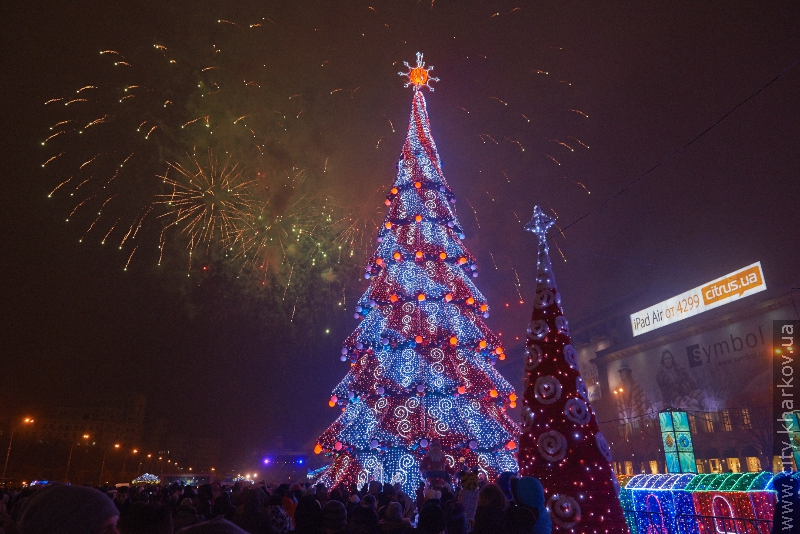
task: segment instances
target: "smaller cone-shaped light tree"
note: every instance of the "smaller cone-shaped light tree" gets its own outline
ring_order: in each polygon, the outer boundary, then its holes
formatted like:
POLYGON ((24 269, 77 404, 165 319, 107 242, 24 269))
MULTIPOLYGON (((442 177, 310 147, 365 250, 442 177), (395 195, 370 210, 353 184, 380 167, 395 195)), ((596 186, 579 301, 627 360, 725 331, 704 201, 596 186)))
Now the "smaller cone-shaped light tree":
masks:
POLYGON ((496 360, 506 358, 499 338, 485 325, 489 304, 471 280, 477 276, 475 260, 461 241, 465 237, 454 210, 455 198, 441 170, 441 163, 430 129, 425 100, 421 91, 431 80, 419 53, 416 66, 404 74, 415 89, 407 134, 399 162, 397 177, 387 197, 388 214, 377 235, 378 248, 368 261, 365 276, 371 283, 357 304, 355 317, 362 321, 344 343, 341 359, 350 363, 349 371, 333 392, 329 405, 343 409, 336 421, 321 435, 314 451, 332 456, 332 463, 319 479, 325 485, 364 483, 370 480, 401 484, 411 495, 420 480, 420 466, 429 473, 453 472, 458 466, 477 467, 491 479, 503 471, 517 471, 515 453, 518 428, 505 410, 516 405, 517 398, 511 385, 493 368, 496 360), (434 455, 444 464, 435 469, 434 455))
POLYGON ((596 416, 589 404, 587 388, 578 369, 576 352, 571 343, 568 324, 561 307, 561 297, 557 289, 550 262, 546 234, 555 221, 536 206, 532 219, 524 228, 536 234, 538 241, 537 279, 533 313, 527 336, 527 353, 524 382, 525 388, 520 440, 519 461, 521 475, 538 477, 544 486, 546 503, 553 521, 553 533, 588 534, 612 533, 619 534, 628 532, 618 495, 620 490, 611 465, 611 453, 607 441, 599 430, 596 416))

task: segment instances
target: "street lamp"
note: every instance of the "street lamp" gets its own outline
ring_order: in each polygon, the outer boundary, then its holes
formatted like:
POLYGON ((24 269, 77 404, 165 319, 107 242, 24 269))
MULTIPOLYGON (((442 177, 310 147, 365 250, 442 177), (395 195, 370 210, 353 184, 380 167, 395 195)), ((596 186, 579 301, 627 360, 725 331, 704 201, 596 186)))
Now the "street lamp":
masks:
MULTIPOLYGON (((98 485, 102 485, 102 478, 104 471, 104 469, 106 458, 107 453, 111 450, 111 446, 105 450, 102 461, 101 465, 101 469, 99 478, 98 485)), ((115 444, 112 448, 118 449, 120 448, 120 444, 115 444)))
MULTIPOLYGON (((73 450, 75 443, 74 439, 71 444, 69 454, 68 461, 65 473, 64 482, 67 483, 69 479, 68 480, 68 475, 70 467, 72 454, 73 454, 73 450)), ((90 434, 85 434, 81 437, 85 440, 88 440, 90 436, 88 435, 90 434)))
POLYGON ((26 417, 23 422, 16 426, 12 431, 10 436, 8 448, 4 466, 3 473, 1 480, 5 483, 6 477, 7 468, 13 441, 14 434, 16 430, 23 426, 27 424, 32 424, 34 421, 34 419, 26 417))
MULTIPOLYGON (((125 478, 126 472, 127 457, 129 456, 125 455, 123 465, 122 474, 123 478, 125 478)), ((132 452, 132 454, 136 454, 138 453, 138 449, 133 449, 132 452)))

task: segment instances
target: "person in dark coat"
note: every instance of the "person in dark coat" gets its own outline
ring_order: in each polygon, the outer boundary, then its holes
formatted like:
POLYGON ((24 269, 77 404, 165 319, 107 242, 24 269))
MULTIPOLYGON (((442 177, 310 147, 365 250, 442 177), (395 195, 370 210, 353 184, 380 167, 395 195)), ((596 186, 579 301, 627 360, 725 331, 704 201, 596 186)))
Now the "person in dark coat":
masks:
POLYGON ((478 505, 476 509, 474 526, 472 532, 474 534, 494 534, 505 531, 505 511, 507 504, 505 496, 501 488, 495 484, 490 483, 481 488, 478 498, 478 505))
POLYGON ((446 528, 444 513, 437 500, 428 500, 422 507, 419 513, 419 517, 417 527, 417 531, 421 534, 441 534, 446 528))
POLYGON ((387 505, 383 519, 379 521, 378 530, 380 534, 405 534, 411 529, 410 521, 403 517, 403 506, 398 502, 392 502, 387 505))
POLYGON ((321 534, 322 530, 322 509, 319 503, 313 495, 309 495, 301 498, 295 510, 295 534, 321 534))
POLYGON ((244 530, 252 534, 271 534, 271 523, 270 516, 265 513, 264 509, 264 502, 265 494, 260 488, 247 488, 242 495, 242 505, 238 508, 233 520, 235 524, 244 530))
POLYGON ((229 521, 232 520, 236 512, 236 507, 232 505, 230 494, 223 490, 215 500, 211 512, 212 518, 219 517, 223 517, 229 521))

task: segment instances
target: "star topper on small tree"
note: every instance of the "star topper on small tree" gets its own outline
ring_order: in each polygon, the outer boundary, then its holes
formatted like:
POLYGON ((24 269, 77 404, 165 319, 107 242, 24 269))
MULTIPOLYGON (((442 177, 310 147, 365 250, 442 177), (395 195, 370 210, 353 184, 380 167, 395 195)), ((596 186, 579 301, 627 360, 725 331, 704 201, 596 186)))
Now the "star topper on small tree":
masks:
POLYGON ((431 81, 439 82, 439 78, 430 76, 430 72, 435 67, 431 66, 425 67, 425 63, 423 60, 423 53, 417 51, 416 56, 417 62, 416 67, 412 67, 408 62, 403 62, 405 67, 409 69, 408 72, 398 72, 398 75, 408 77, 408 82, 404 84, 404 87, 414 86, 414 91, 419 91, 423 86, 433 92, 434 88, 430 84, 431 81))

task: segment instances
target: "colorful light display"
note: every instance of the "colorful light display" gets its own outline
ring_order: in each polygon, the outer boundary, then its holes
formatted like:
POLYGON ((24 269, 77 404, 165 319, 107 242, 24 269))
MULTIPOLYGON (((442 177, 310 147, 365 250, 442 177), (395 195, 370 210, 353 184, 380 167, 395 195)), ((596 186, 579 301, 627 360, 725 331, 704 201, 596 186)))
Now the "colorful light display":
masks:
POLYGON ((160 484, 161 480, 155 475, 147 473, 144 473, 132 481, 132 484, 160 484))
POLYGON ((517 471, 515 453, 518 428, 505 411, 517 403, 513 388, 494 368, 495 361, 506 357, 499 339, 483 322, 489 313, 487 302, 471 280, 477 276, 475 260, 462 243, 464 232, 454 212, 455 198, 441 171, 441 163, 431 132, 422 89, 432 80, 418 53, 417 67, 404 74, 415 89, 407 136, 398 165, 398 175, 387 197, 388 214, 377 236, 378 248, 368 261, 364 277, 371 282, 355 308, 355 317, 362 322, 344 342, 340 360, 350 363, 350 371, 334 390, 328 405, 343 408, 340 416, 320 437, 314 451, 332 456, 332 464, 319 480, 327 485, 365 483, 370 480, 403 484, 405 491, 412 492, 420 480, 419 465, 437 439, 445 456, 445 471, 453 472, 460 465, 476 466, 491 479, 502 471, 517 471))
POLYGON ((707 534, 730 533, 766 534, 770 532, 776 501, 776 494, 772 484, 776 476, 769 472, 752 473, 695 474, 668 474, 638 475, 628 480, 621 492, 621 497, 629 525, 634 533, 664 532, 686 534, 702 533, 707 534))
POLYGON ((525 228, 538 237, 538 259, 536 289, 531 323, 528 329, 524 403, 519 458, 521 474, 539 478, 544 486, 547 503, 553 522, 553 533, 622 533, 628 531, 618 496, 619 488, 611 466, 611 452, 607 441, 599 430, 596 416, 589 403, 587 387, 579 373, 574 349, 570 341, 568 324, 561 307, 561 300, 552 271, 546 234, 555 221, 536 206, 533 217, 525 228))

